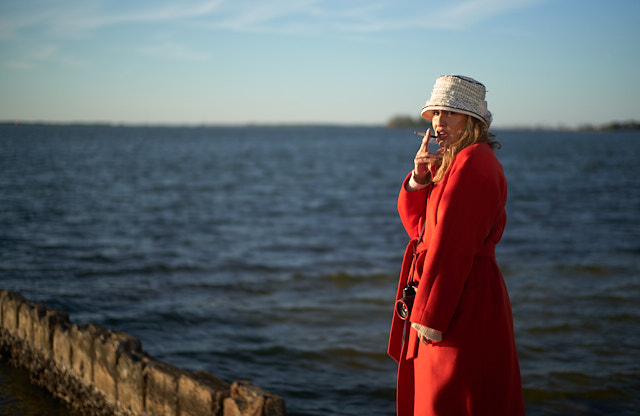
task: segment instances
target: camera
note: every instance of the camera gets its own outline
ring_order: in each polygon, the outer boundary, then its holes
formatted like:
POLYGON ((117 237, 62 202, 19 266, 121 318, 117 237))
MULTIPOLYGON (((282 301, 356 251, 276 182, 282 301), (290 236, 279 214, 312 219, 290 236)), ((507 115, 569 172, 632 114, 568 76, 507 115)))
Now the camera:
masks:
POLYGON ((396 302, 396 311, 398 315, 402 320, 406 320, 409 318, 412 308, 414 299, 416 294, 417 282, 409 282, 403 289, 403 297, 396 302))

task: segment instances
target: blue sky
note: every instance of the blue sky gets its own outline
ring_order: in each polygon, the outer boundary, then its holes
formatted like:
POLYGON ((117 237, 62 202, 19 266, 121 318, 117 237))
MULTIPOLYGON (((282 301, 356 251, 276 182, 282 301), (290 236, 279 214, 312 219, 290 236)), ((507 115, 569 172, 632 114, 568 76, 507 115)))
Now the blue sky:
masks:
POLYGON ((0 3, 0 120, 173 124, 307 123, 382 124, 395 115, 417 116, 438 75, 456 73, 474 77, 488 86, 487 99, 496 127, 574 126, 640 118, 640 0, 591 1, 587 0, 261 0, 105 1, 89 0, 5 0, 0 3))

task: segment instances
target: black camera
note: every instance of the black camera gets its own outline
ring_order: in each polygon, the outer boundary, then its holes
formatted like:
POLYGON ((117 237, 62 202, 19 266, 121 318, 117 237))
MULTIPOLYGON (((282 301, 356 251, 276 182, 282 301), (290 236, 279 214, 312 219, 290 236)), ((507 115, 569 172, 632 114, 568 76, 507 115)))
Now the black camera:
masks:
POLYGON ((396 302, 396 311, 399 317, 403 320, 407 320, 410 315, 416 293, 417 282, 409 282, 403 289, 403 297, 396 302))

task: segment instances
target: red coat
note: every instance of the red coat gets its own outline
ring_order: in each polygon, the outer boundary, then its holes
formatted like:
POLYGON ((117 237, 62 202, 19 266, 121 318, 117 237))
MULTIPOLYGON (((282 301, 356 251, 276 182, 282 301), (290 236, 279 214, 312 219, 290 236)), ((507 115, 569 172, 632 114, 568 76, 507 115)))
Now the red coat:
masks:
POLYGON ((398 416, 455 415, 524 415, 520 374, 514 336, 512 312, 506 287, 495 259, 495 246, 501 238, 506 222, 505 206, 507 195, 507 186, 502 167, 488 143, 479 143, 463 149, 455 158, 442 181, 423 190, 405 191, 406 179, 399 196, 398 207, 402 222, 412 241, 405 254, 397 295, 399 300, 410 270, 414 268, 414 278, 420 281, 410 320, 442 332, 443 341, 429 345, 419 342, 416 331, 394 314, 388 352, 399 364, 397 392, 398 416), (412 245, 417 239, 426 217, 424 238, 418 246, 416 264, 412 265, 412 245))

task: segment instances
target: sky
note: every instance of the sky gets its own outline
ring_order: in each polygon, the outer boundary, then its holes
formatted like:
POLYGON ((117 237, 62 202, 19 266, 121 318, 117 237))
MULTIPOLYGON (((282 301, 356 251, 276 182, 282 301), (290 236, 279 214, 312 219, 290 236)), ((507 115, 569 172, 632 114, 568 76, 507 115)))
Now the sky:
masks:
POLYGON ((473 77, 486 85, 488 105, 494 116, 494 127, 569 127, 604 124, 613 121, 640 120, 640 1, 636 0, 238 0, 65 0, 3 0, 0 4, 0 121, 17 121, 179 125, 314 124, 378 125, 398 115, 417 117, 438 75, 459 74, 473 77))

